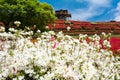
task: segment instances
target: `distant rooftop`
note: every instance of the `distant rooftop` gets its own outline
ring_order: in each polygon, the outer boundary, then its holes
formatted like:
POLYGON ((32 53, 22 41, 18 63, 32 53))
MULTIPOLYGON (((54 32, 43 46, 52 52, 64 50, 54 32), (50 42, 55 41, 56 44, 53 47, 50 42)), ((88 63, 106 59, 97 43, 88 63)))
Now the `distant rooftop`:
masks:
POLYGON ((62 10, 57 10, 55 11, 56 15, 57 18, 61 20, 66 20, 70 18, 71 18, 71 14, 67 12, 69 11, 68 10, 64 10, 60 9, 62 10))

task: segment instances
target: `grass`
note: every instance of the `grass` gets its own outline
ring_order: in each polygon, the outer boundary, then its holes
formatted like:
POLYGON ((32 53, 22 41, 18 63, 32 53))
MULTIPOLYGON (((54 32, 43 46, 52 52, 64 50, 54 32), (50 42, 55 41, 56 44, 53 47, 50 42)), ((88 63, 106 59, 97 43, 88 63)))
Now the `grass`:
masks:
POLYGON ((120 34, 112 34, 112 37, 119 37, 120 39, 120 34))
MULTIPOLYGON (((116 37, 120 38, 120 34, 112 34, 111 37, 116 37)), ((80 36, 78 35, 75 35, 71 37, 75 38, 78 38, 80 36)))

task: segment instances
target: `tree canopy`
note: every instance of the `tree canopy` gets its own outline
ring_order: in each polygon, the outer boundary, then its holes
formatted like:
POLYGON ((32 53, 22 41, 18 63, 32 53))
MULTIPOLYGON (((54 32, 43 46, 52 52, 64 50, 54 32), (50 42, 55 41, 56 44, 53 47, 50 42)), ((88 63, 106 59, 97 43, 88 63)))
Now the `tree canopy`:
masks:
POLYGON ((24 26, 31 26, 36 25, 37 27, 38 28, 42 30, 44 30, 45 26, 49 23, 53 22, 56 19, 54 10, 51 5, 47 4, 48 3, 43 3, 37 0, 0 0, 0 21, 4 23, 6 27, 8 27, 10 23, 10 22, 19 21, 22 23, 21 26, 21 28, 24 28, 24 26))

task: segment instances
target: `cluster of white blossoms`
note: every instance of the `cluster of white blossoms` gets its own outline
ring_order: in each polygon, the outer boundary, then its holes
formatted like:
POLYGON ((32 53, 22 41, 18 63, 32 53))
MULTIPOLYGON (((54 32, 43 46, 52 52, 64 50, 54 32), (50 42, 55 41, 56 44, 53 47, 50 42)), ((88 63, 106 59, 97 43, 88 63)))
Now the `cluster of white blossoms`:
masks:
POLYGON ((4 32, 5 30, 6 29, 2 26, 0 26, 0 32, 4 32))
POLYGON ((107 40, 102 41, 104 42, 103 44, 106 48, 104 49, 103 50, 99 42, 100 36, 96 35, 92 36, 83 35, 79 35, 79 39, 76 39, 70 36, 66 35, 65 35, 61 32, 56 33, 52 31, 41 33, 39 33, 41 37, 36 38, 35 42, 31 41, 31 36, 24 37, 19 30, 19 33, 0 33, 0 80, 6 80, 6 78, 9 78, 13 80, 24 80, 26 79, 26 75, 33 79, 34 80, 116 80, 120 79, 120 57, 118 56, 113 56, 113 52, 109 50, 110 44, 107 40), (88 42, 87 42, 84 37, 88 37, 92 40, 88 42), (13 36, 13 39, 8 39, 8 38, 10 34, 12 38, 13 36), (2 37, 6 37, 5 41, 2 37))
POLYGON ((19 21, 15 21, 14 23, 18 28, 20 26, 21 22, 19 21))

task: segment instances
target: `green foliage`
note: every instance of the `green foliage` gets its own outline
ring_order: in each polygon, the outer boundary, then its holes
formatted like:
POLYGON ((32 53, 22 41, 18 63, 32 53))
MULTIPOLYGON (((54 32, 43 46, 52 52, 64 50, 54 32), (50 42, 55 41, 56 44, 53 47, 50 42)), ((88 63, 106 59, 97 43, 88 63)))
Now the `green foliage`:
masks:
POLYGON ((10 57, 11 56, 15 55, 14 54, 14 53, 11 49, 9 52, 10 57))
POLYGON ((0 21, 4 23, 7 28, 10 24, 11 21, 13 25, 14 20, 15 21, 19 21, 23 24, 21 24, 21 28, 24 28, 24 26, 29 26, 33 27, 31 26, 36 25, 39 30, 40 28, 42 32, 44 30, 46 25, 49 23, 53 22, 56 19, 54 11, 51 5, 50 5, 46 3, 42 3, 37 0, 0 0, 0 21))

